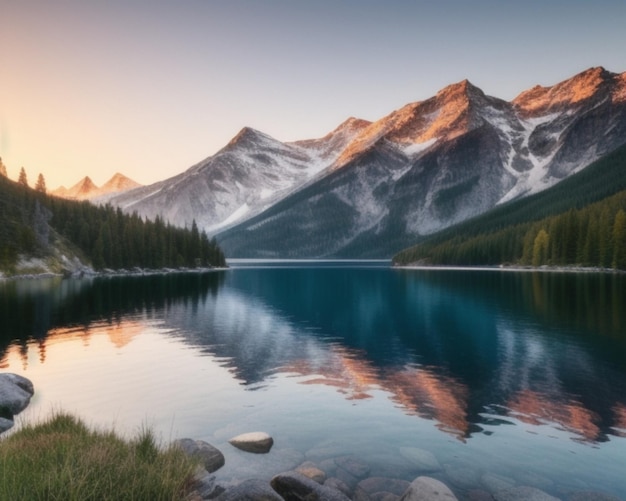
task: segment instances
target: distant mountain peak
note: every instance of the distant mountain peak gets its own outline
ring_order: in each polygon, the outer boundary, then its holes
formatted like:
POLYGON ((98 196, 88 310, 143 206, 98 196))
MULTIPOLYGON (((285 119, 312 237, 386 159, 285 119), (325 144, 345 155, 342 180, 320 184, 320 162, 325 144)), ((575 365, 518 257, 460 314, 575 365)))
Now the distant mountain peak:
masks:
POLYGON ((86 176, 77 183, 68 189, 62 186, 52 191, 52 194, 58 197, 79 200, 90 200, 105 195, 113 193, 119 193, 141 186, 140 184, 118 172, 100 188, 93 182, 89 176, 86 176))
POLYGON ((97 185, 95 185, 89 176, 86 176, 78 182, 74 187, 73 187, 69 189, 77 188, 84 191, 88 191, 92 190, 97 189, 97 185))
POLYGON ((135 188, 141 186, 141 184, 118 172, 116 172, 109 181, 106 182, 98 191, 98 195, 106 194, 114 192, 120 192, 135 188))

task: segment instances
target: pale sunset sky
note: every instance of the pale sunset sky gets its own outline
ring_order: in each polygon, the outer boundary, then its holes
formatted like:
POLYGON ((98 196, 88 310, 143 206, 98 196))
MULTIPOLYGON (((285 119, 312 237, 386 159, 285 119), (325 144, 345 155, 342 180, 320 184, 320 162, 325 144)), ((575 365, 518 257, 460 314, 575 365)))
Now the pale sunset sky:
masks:
POLYGON ((219 150, 244 126, 251 126, 283 141, 321 137, 352 115, 374 121, 407 103, 427 99, 444 86, 467 78, 490 95, 509 100, 532 85, 552 85, 590 67, 599 65, 618 74, 626 70, 626 0, 528 0, 522 3, 503 0, 442 0, 437 2, 400 0, 0 0, 0 155, 13 180, 24 165, 32 186, 38 173, 44 173, 48 187, 70 186, 87 174, 100 186, 118 171, 145 185, 175 175, 219 150))

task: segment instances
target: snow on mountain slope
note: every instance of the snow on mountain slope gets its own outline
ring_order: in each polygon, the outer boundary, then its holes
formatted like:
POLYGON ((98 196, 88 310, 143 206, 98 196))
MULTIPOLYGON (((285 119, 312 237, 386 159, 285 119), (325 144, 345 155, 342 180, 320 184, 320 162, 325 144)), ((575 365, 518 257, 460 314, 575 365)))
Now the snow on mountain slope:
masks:
POLYGON ((222 150, 173 178, 111 198, 109 202, 131 212, 135 210, 144 216, 152 217, 159 216, 173 224, 190 226, 194 218, 200 227, 211 233, 258 213, 275 203, 295 189, 304 185, 332 164, 345 143, 368 122, 355 119, 349 119, 324 138, 290 143, 282 143, 265 134, 247 127, 241 130, 222 150))

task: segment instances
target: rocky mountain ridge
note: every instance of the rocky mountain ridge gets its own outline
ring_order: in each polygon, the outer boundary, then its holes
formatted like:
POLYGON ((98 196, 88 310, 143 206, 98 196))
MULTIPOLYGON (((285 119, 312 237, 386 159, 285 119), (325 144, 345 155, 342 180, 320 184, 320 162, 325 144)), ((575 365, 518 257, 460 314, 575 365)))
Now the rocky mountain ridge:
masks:
POLYGON ((374 122, 350 118, 322 139, 283 143, 252 129, 244 128, 224 149, 175 177, 110 199, 114 205, 152 217, 159 215, 172 223, 189 226, 194 218, 200 227, 216 235, 230 257, 387 257, 417 238, 481 213, 502 203, 541 191, 576 172, 626 142, 626 73, 614 74, 602 68, 592 68, 551 87, 533 87, 510 102, 486 95, 467 80, 446 87, 431 98, 407 105, 374 122))

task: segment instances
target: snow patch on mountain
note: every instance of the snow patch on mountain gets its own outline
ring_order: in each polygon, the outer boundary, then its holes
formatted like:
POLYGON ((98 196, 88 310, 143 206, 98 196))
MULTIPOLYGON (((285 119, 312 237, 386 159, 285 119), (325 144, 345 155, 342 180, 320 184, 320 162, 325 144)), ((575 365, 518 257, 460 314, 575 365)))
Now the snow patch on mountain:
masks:
POLYGON ((426 150, 435 144, 438 140, 438 138, 432 138, 423 142, 411 143, 404 145, 400 146, 402 152, 409 158, 413 159, 426 150))

